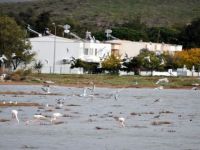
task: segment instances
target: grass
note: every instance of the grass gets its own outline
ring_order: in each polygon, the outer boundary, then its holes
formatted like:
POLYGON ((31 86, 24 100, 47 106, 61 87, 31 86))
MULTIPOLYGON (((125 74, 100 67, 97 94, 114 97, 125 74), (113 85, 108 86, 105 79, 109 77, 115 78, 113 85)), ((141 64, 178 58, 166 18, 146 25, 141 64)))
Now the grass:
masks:
POLYGON ((138 87, 136 88, 145 87, 150 87, 152 88, 157 87, 162 85, 165 88, 190 88, 194 86, 192 84, 196 83, 200 84, 200 79, 196 77, 168 77, 169 81, 169 83, 162 83, 159 85, 155 84, 158 79, 162 78, 164 77, 153 77, 147 76, 149 77, 135 76, 122 76, 114 75, 90 74, 78 75, 76 74, 70 75, 46 74, 32 74, 27 77, 25 81, 23 81, 24 83, 37 84, 41 84, 45 81, 49 80, 55 82, 55 84, 59 85, 76 86, 80 87, 87 86, 91 86, 91 82, 94 82, 95 85, 101 87, 138 87), (137 82, 138 84, 135 83, 137 82))

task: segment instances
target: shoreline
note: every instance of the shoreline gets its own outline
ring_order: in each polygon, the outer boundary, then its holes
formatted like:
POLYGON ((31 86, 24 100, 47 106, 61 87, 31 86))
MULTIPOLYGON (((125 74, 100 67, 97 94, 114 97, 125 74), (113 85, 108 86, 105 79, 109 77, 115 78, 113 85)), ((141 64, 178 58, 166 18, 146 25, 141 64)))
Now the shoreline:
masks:
MULTIPOLYGON (((159 85, 155 86, 151 85, 153 86, 136 85, 130 85, 124 86, 120 85, 116 85, 100 84, 95 84, 96 87, 105 88, 149 88, 153 89, 159 87, 159 85)), ((12 81, 8 81, 6 82, 0 82, 0 86, 3 85, 41 85, 44 83, 30 83, 26 82, 12 81)), ((81 88, 88 86, 91 86, 87 84, 55 84, 57 83, 51 85, 53 85, 66 87, 70 87, 81 88)), ((194 87, 195 86, 188 86, 174 87, 164 86, 165 88, 163 89, 190 89, 194 87)), ((161 84, 160 86, 162 86, 161 84)))

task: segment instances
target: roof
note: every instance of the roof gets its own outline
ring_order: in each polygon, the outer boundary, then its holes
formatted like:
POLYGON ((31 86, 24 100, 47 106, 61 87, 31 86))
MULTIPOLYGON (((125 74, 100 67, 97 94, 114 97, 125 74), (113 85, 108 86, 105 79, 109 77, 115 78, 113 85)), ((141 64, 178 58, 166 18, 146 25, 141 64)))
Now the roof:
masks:
POLYGON ((50 36, 46 36, 38 37, 30 38, 28 39, 32 42, 42 42, 40 41, 47 42, 52 42, 55 40, 55 36, 56 38, 57 43, 58 41, 67 42, 82 42, 80 40, 76 39, 72 39, 60 37, 59 36, 49 35, 50 36))

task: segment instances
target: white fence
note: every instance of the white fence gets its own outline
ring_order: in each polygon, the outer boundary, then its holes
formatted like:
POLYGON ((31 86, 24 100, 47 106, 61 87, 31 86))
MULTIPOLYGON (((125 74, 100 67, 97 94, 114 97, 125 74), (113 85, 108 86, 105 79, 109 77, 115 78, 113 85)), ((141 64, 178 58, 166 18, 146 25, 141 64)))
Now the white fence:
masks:
POLYGON ((191 71, 186 69, 187 70, 183 69, 177 69, 177 71, 172 71, 172 69, 169 69, 168 72, 152 71, 153 72, 149 71, 141 71, 140 74, 142 76, 152 76, 150 75, 155 76, 192 76, 196 77, 200 76, 200 72, 191 71))

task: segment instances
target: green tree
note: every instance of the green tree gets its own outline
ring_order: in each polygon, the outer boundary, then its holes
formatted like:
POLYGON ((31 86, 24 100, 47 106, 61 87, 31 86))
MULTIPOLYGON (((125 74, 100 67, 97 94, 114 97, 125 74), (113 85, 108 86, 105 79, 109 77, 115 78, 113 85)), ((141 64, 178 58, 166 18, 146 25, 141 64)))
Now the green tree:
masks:
POLYGON ((140 70, 141 64, 141 62, 138 57, 133 57, 131 58, 125 57, 123 60, 122 66, 126 67, 125 68, 121 70, 124 70, 128 72, 133 71, 134 71, 135 74, 138 75, 140 70))
POLYGON ((123 39, 135 41, 143 40, 145 41, 147 40, 147 36, 145 32, 146 31, 142 31, 133 29, 126 27, 116 27, 112 29, 113 31, 113 35, 118 38, 121 39, 123 39))
POLYGON ((41 68, 42 70, 43 65, 41 61, 37 61, 39 62, 35 62, 34 66, 33 66, 36 71, 37 69, 38 74, 41 73, 41 68))
POLYGON ((142 49, 139 55, 137 56, 140 61, 141 61, 141 65, 143 69, 148 70, 150 70, 152 72, 154 70, 163 70, 164 65, 162 63, 162 55, 158 55, 158 57, 154 52, 150 51, 146 50, 148 49, 142 49))
MULTIPOLYGON (((33 59, 34 54, 30 52, 30 47, 31 49, 30 43, 26 38, 26 34, 17 24, 14 19, 11 18, 6 16, 0 16, 0 56, 4 55, 7 57, 7 61, 5 61, 5 63, 6 67, 10 67, 12 66, 14 70, 18 67, 18 65, 23 63, 24 64, 26 65, 28 63, 33 59)), ((0 61, 0 68, 2 64, 0 61)))
POLYGON ((183 47, 186 48, 199 48, 200 46, 200 18, 193 20, 190 24, 184 27, 180 35, 179 40, 182 45, 183 43, 183 47))
POLYGON ((180 30, 174 28, 160 27, 150 27, 152 28, 148 28, 147 31, 148 37, 150 41, 155 42, 161 43, 162 42, 169 43, 178 44, 178 36, 180 32, 180 30))
POLYGON ((74 68, 83 68, 84 70, 84 72, 93 73, 98 73, 98 63, 88 62, 82 61, 81 59, 77 59, 73 58, 71 62, 71 66, 72 70, 74 68))
MULTIPOLYGON (((35 22, 35 30, 40 33, 44 33, 46 27, 47 28, 50 26, 51 22, 50 16, 50 12, 42 12, 37 18, 35 22)), ((53 33, 54 35, 54 32, 53 33)))

